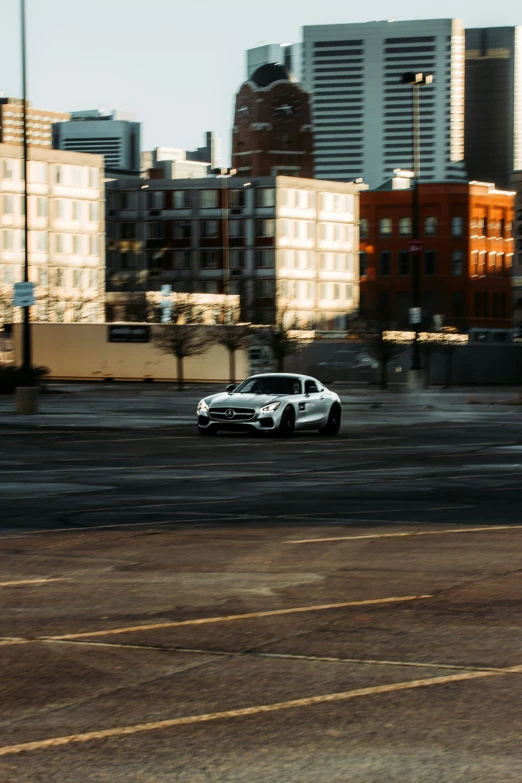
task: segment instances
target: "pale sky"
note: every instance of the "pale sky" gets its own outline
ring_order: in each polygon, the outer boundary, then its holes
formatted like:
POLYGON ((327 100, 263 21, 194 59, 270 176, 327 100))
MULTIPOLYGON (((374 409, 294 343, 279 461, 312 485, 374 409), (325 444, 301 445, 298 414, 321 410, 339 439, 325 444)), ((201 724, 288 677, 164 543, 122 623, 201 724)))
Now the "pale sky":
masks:
MULTIPOLYGON (((163 146, 191 148, 202 144, 204 131, 213 129, 222 140, 225 166, 228 162, 230 129, 234 95, 244 78, 245 49, 264 43, 296 42, 301 39, 302 25, 373 21, 378 19, 461 18, 468 27, 522 24, 522 4, 517 0, 505 0, 501 3, 480 3, 475 0, 444 0, 423 6, 412 0, 368 0, 362 4, 341 0, 155 0, 26 0, 28 39, 28 96, 35 108, 62 111, 98 108, 132 111, 142 124, 142 149, 163 146)), ((20 96, 19 0, 0 0, 0 92, 7 96, 20 96)))

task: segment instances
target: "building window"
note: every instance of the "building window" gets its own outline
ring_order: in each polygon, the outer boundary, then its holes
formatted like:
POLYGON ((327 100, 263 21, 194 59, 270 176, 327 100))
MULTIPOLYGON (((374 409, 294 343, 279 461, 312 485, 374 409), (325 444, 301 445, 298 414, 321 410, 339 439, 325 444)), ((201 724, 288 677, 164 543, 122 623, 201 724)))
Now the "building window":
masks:
POLYGON ((459 276, 463 274, 464 270, 463 255, 463 251, 459 250, 455 250, 452 254, 452 276, 459 276))
POLYGON ((201 223, 201 236, 206 239, 211 238, 217 238, 219 235, 219 225, 217 220, 202 220, 201 223))
POLYGON ((497 276, 504 276, 505 271, 504 266, 504 254, 502 253, 497 253, 496 256, 496 272, 497 276))
POLYGON ((82 280, 82 270, 80 269, 74 269, 73 272, 73 287, 76 288, 81 288, 82 280))
POLYGON ((258 188, 255 192, 255 199, 256 207, 260 208, 275 207, 275 188, 258 188))
POLYGON ((451 306, 452 316, 459 318, 465 316, 465 296, 463 291, 456 291, 452 293, 451 302, 451 306))
POLYGON ((6 194, 3 198, 4 209, 3 210, 5 215, 12 215, 13 213, 13 199, 12 195, 8 194, 6 194))
POLYGON ((272 249, 259 249, 255 251, 255 264, 256 268, 274 268, 275 264, 275 251, 272 249))
POLYGON ((37 217, 44 218, 48 216, 48 206, 47 199, 42 197, 38 197, 36 201, 37 211, 37 217))
POLYGON ((256 237, 275 237, 275 219, 257 219, 256 222, 256 237))
POLYGON ((137 238, 136 229, 137 228, 136 223, 132 222, 123 222, 120 226, 120 235, 121 239, 126 240, 134 240, 137 238))
POLYGON ((399 275, 410 275, 410 257, 408 251, 399 251, 399 275))
POLYGON ((433 250, 428 250, 424 252, 425 268, 425 275, 435 275, 436 271, 436 252, 433 250))
POLYGON ((362 238, 366 238, 368 237, 369 227, 369 222, 367 218, 361 218, 360 221, 359 225, 360 237, 362 238))
POLYGON ((241 188, 242 189, 232 189, 228 190, 228 204, 229 208, 243 208, 245 205, 245 189, 241 188))
POLYGON ((399 220, 399 236, 411 236, 412 228, 412 221, 411 217, 404 217, 399 220))
POLYGON ((379 236, 383 237, 387 237, 392 235, 393 227, 393 222, 391 218, 383 218, 379 220, 379 236))
POLYGON ((148 222, 147 225, 147 238, 153 240, 163 239, 163 224, 159 222, 148 222))
POLYGON ((173 193, 173 209, 189 209, 191 206, 191 191, 185 190, 174 190, 173 193))
POLYGON ((452 237, 461 237, 463 234, 464 221, 462 217, 458 216, 454 216, 451 220, 451 233, 452 237))
POLYGON ((191 267, 191 254, 189 250, 176 250, 173 255, 174 269, 186 269, 191 267))
POLYGON ((96 235, 91 235, 89 238, 89 255, 94 256, 99 256, 99 237, 96 235))
POLYGON ((493 277, 496 273, 496 253, 491 251, 488 255, 488 274, 493 277))
POLYGON ((174 239, 191 239, 191 221, 174 221, 174 239))
POLYGON ((200 251, 200 265, 201 269, 216 269, 220 267, 220 260, 221 262, 220 253, 216 250, 209 250, 205 251, 200 251))
POLYGON ((501 239, 505 237, 506 229, 506 223, 504 218, 502 218, 498 223, 498 235, 501 239))
POLYGON ((379 272, 380 276, 386 276, 390 275, 391 269, 391 251, 380 251, 379 268, 379 272))
POLYGON ((245 250, 231 250, 229 254, 229 264, 231 269, 243 269, 245 266, 245 250))
POLYGON ((425 236, 437 236, 437 218, 432 216, 425 217, 424 226, 424 232, 425 236))
POLYGON ((478 274, 478 251, 472 251, 471 256, 471 272, 472 276, 477 276, 478 274))
POLYGON ((229 231, 229 236, 232 238, 241 238, 245 236, 245 222, 242 220, 232 220, 228 223, 229 231))
POLYGON ((152 191, 148 190, 147 193, 147 206, 149 210, 162 210, 164 206, 164 193, 161 191, 152 191))
POLYGON ((55 251, 57 254, 61 254, 65 252, 64 249, 65 244, 64 241, 64 236, 61 234, 56 234, 55 239, 55 251))
POLYGON ((273 297, 275 292, 275 281, 270 279, 263 280, 257 280, 255 283, 256 293, 257 297, 264 298, 273 297))
POLYGON ((48 285, 48 271, 46 267, 39 267, 38 270, 38 285, 42 287, 44 287, 48 285))
POLYGON ((48 240, 47 233, 42 231, 37 231, 33 233, 35 239, 35 243, 34 245, 37 252, 47 252, 48 246, 48 240))
POLYGON ((485 236, 485 230, 486 222, 485 218, 481 218, 476 221, 477 234, 478 236, 483 237, 485 236))
POLYGON ((359 256, 359 277, 363 277, 367 275, 367 269, 368 255, 366 251, 360 251, 359 256))
POLYGON ((478 271, 479 276, 485 276, 486 274, 486 262, 487 254, 485 251, 481 251, 479 254, 478 271))
POLYGON ((98 202, 89 202, 89 222, 99 222, 99 206, 98 202))
POLYGON ((83 235, 74 235, 73 238, 73 254, 75 255, 79 255, 82 253, 83 249, 83 235))
POLYGON ((4 159, 3 164, 3 179, 7 179, 11 180, 15 178, 14 173, 14 168, 13 161, 8 159, 4 159))
POLYGON ((73 201, 73 215, 72 217, 73 221, 80 221, 82 218, 83 205, 82 202, 78 201, 73 201))
POLYGON ((55 279, 55 286, 59 288, 63 287, 64 285, 64 278, 63 269, 59 268, 56 268, 54 277, 55 279))
POLYGON ((99 172, 97 168, 90 168, 89 171, 89 187, 92 188, 98 188, 99 186, 99 172))
POLYGON ((119 197, 119 209, 125 210, 128 209, 137 209, 137 193, 134 191, 122 191, 116 195, 120 196, 119 197))
POLYGON ((204 190, 200 191, 200 207, 205 209, 210 208, 214 209, 219 207, 219 191, 216 189, 212 190, 204 190))

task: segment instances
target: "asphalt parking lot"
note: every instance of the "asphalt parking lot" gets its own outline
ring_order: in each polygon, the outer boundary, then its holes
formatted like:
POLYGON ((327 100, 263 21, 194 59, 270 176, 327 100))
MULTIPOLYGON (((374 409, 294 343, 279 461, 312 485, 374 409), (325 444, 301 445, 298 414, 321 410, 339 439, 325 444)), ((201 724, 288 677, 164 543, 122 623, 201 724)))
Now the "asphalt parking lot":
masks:
POLYGON ((192 420, 198 389, 175 396, 166 389, 75 389, 44 399, 41 415, 23 420, 9 412, 9 401, 0 400, 0 514, 1 580, 0 781, 23 783, 139 783, 252 783, 383 783, 463 782, 520 783, 522 710, 521 553, 522 406, 506 405, 514 392, 389 394, 343 390, 343 429, 336 439, 305 432, 291 440, 224 435, 211 439, 195 436, 192 420))

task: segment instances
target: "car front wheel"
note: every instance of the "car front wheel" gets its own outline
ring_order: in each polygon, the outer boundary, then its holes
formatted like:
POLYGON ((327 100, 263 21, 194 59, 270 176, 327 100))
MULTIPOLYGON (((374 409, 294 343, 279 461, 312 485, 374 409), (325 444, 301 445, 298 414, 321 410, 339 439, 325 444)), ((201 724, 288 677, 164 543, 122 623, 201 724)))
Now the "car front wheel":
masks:
POLYGON ((295 427, 295 414, 293 408, 290 406, 288 406, 283 413, 277 432, 279 437, 292 437, 294 433, 295 427))
POLYGON ((341 423, 341 409, 339 403, 334 403, 331 407, 326 425, 320 429, 321 434, 329 436, 334 436, 338 434, 340 429, 341 423))

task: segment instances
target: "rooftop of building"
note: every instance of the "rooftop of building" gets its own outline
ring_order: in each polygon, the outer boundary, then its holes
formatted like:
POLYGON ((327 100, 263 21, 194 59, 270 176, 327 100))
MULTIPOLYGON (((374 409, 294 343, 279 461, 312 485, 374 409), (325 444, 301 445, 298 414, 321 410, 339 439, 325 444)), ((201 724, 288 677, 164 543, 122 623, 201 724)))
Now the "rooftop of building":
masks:
MULTIPOLYGON (((104 166, 104 156, 90 153, 59 150, 54 149, 50 147, 31 147, 29 156, 31 160, 51 163, 55 163, 75 165, 82 165, 101 168, 104 166)), ((0 158, 6 158, 23 159, 23 146, 20 144, 10 144, 0 143, 0 158)))
POLYGON ((276 82, 281 81, 295 82, 296 80, 290 70, 285 66, 279 63, 268 63, 262 65, 255 70, 250 79, 258 88, 265 88, 276 82))

